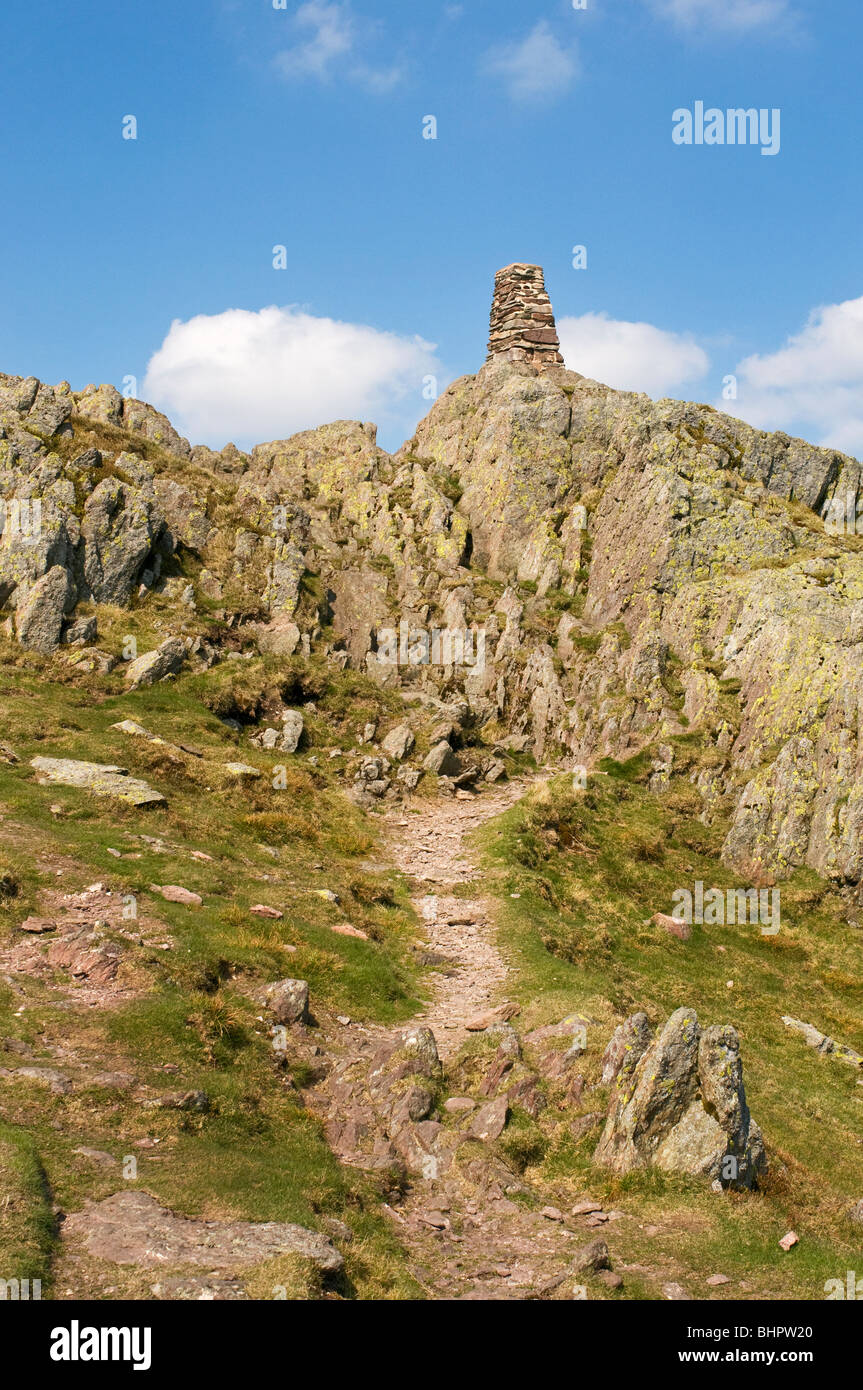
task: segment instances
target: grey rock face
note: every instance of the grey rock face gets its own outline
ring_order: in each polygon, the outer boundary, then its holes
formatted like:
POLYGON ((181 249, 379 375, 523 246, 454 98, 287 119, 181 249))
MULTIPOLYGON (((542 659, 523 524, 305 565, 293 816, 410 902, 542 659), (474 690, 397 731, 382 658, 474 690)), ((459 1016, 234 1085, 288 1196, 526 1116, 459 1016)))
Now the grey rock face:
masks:
POLYGON ((81 530, 84 546, 83 581, 86 592, 94 602, 127 605, 130 599, 139 573, 164 524, 163 516, 154 496, 109 477, 100 482, 87 500, 81 530))
POLYGON ((296 710, 287 710, 282 718, 282 735, 278 746, 283 751, 294 754, 297 750, 304 731, 304 721, 302 713, 296 710))
POLYGON ((633 1069, 619 1074, 607 1121, 595 1155, 595 1161, 620 1173, 654 1165, 670 1171, 708 1177, 730 1187, 752 1188, 767 1168, 761 1129, 752 1121, 746 1103, 737 1033, 731 1026, 713 1026, 701 1032, 695 1011, 680 1008, 671 1016, 656 1041, 649 1046, 633 1069))
POLYGON ((213 532, 213 528, 207 518, 206 514, 189 489, 170 479, 160 477, 154 481, 154 491, 164 518, 172 549, 179 543, 191 550, 199 552, 203 550, 213 532))
POLYGON ((456 776, 461 768, 450 744, 443 740, 433 746, 423 761, 423 768, 427 771, 443 776, 456 776))
POLYGON ((396 761, 402 761, 409 755, 415 744, 415 738, 409 727, 405 724, 400 724, 386 735, 381 744, 382 751, 390 758, 396 761))
POLYGON ((124 674, 130 689, 149 686, 180 670, 186 658, 186 647, 181 638, 169 638, 153 651, 141 655, 130 662, 124 674))
POLYGON ((54 566, 30 589, 26 599, 16 613, 16 634, 21 645, 48 654, 59 646, 64 617, 74 604, 76 595, 75 588, 68 571, 60 566, 54 566))

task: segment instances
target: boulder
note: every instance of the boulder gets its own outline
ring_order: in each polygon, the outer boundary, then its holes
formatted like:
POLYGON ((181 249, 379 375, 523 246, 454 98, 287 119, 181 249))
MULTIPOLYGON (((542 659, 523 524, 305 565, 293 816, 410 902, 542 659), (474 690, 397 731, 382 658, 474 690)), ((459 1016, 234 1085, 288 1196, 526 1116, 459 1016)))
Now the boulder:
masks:
POLYGON ((268 1007, 276 1022, 283 1025, 306 1021, 308 1016, 309 988, 307 981, 287 978, 269 985, 266 994, 268 1007))
POLYGON ((268 625, 259 625, 256 630, 256 639, 259 650, 262 654, 276 656, 292 656, 300 645, 301 637, 300 629, 290 617, 283 615, 275 618, 268 625))
POLYGON ((37 778, 40 783, 53 783, 86 789, 96 795, 114 798, 136 806, 165 803, 165 797, 142 780, 128 776, 127 770, 121 767, 68 759, 57 759, 39 756, 31 760, 31 766, 37 771, 37 778))
POLYGON ((423 767, 426 771, 443 776, 456 776, 460 769, 460 765, 449 742, 443 740, 433 746, 423 761, 423 767))
POLYGON ((150 884, 151 890, 160 894, 165 900, 187 906, 201 907, 203 901, 200 895, 179 885, 162 885, 150 884))
POLYGON ((98 640, 98 622, 95 616, 83 617, 69 623, 62 634, 62 642, 67 645, 86 647, 91 645, 98 640))
POLYGON ((477 1140, 481 1142, 490 1142, 498 1138, 505 1128, 509 1112, 509 1104, 506 1096, 501 1096, 480 1108, 473 1117, 465 1133, 467 1138, 477 1140))
POLYGON ((644 1052, 633 1069, 620 1067, 606 1125, 595 1154, 595 1161, 621 1174, 652 1165, 674 1172, 706 1177, 732 1188, 752 1188, 767 1168, 761 1131, 751 1119, 745 1097, 738 1035, 730 1025, 700 1029, 695 1012, 681 1007, 670 1018, 659 1036, 644 1052))
POLYGON ((631 1073, 651 1041, 652 1032, 646 1014, 639 1012, 628 1017, 615 1031, 603 1055, 602 1061, 601 1084, 608 1085, 617 1080, 618 1075, 631 1073))
POLYGON ((167 639, 157 648, 138 657, 131 661, 125 670, 125 679, 130 690, 150 686, 179 671, 186 658, 186 647, 181 638, 172 637, 167 639))
POLYGON ((288 710, 282 716, 282 735, 279 744, 281 751, 292 753, 296 752, 304 731, 304 719, 302 713, 296 710, 288 710))
POLYGON ((16 635, 22 646, 49 654, 59 646, 64 617, 74 604, 76 595, 71 577, 65 568, 55 565, 34 584, 23 603, 16 611, 16 635))
POLYGON ((402 761, 408 757, 414 746, 415 740, 413 733, 407 724, 400 724, 390 731, 381 742, 382 751, 388 757, 396 761, 402 761))

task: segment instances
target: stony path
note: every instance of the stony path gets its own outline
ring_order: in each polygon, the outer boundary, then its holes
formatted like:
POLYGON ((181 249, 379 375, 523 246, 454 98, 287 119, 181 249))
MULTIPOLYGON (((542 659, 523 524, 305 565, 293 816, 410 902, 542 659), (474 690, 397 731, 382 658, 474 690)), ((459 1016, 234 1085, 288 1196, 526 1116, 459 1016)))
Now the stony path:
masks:
MULTIPOLYGON (((476 1142, 486 1114, 492 1122, 492 1140, 506 1120, 506 1062, 491 1087, 474 1086, 475 1096, 456 1103, 465 1108, 442 1122, 406 1110, 397 1070, 389 1072, 401 1044, 430 1028, 446 1071, 468 1035, 466 1024, 506 1000, 506 967, 496 947, 492 911, 465 839, 479 826, 503 813, 526 793, 530 784, 515 782, 469 799, 442 799, 396 810, 388 816, 385 848, 389 858, 412 882, 414 906, 424 923, 427 959, 438 967, 433 999, 409 1026, 391 1030, 356 1023, 345 1029, 335 1053, 328 1049, 329 1071, 311 1102, 324 1115, 328 1139, 341 1161, 369 1169, 384 1169, 403 1161, 409 1176, 407 1186, 386 1208, 409 1255, 412 1273, 431 1299, 582 1298, 583 1263, 598 1262, 596 1278, 614 1280, 596 1249, 599 1224, 616 1220, 619 1214, 598 1215, 595 1204, 579 1215, 565 1215, 552 1205, 554 1194, 533 1189, 486 1141, 476 1142), (466 884, 477 889, 462 896, 466 884)), ((493 1050, 486 1064, 494 1066, 493 1050)))
POLYGON ((427 887, 426 893, 413 895, 414 906, 426 924, 426 944, 428 952, 445 957, 452 967, 439 976, 435 1000, 418 1018, 435 1033, 443 1061, 457 1051, 466 1036, 465 1024, 499 1000, 506 978, 506 968, 497 950, 487 904, 480 893, 468 898, 446 890, 479 880, 479 871, 465 855, 465 839, 474 829, 511 807, 526 791, 525 783, 516 782, 472 800, 441 800, 430 803, 417 812, 401 812, 389 818, 387 844, 392 861, 409 878, 427 887))

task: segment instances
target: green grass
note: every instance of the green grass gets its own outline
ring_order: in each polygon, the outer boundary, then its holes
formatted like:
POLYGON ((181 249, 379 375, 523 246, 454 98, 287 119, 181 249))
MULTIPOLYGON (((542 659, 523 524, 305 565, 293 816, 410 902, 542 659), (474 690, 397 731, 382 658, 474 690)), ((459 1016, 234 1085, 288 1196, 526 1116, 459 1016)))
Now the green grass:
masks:
POLYGON ((42 1297, 49 1295, 51 1259, 55 1238, 55 1222, 47 1179, 32 1135, 0 1120, 0 1271, 0 1280, 40 1280, 42 1297))
MULTIPOLYGON (((678 1006, 694 1007, 703 1023, 732 1022, 740 1034, 748 1102, 765 1135, 771 1170, 762 1192, 718 1199, 702 1185, 651 1172, 616 1179, 591 1164, 598 1130, 576 1143, 555 1112, 543 1122, 550 1135, 541 1175, 634 1209, 642 1222, 665 1221, 669 1256, 706 1275, 719 1269, 735 1279, 746 1281, 759 1297, 823 1298, 823 1282, 860 1262, 862 1242, 847 1214, 861 1195, 861 1087, 857 1070, 818 1054, 782 1025, 781 1015, 791 1013, 863 1052, 863 936, 846 922, 844 903, 830 885, 806 870, 781 885, 781 931, 776 937, 762 936, 758 925, 694 926, 691 940, 682 943, 649 920, 654 912, 672 913, 672 893, 702 880, 706 888, 747 887, 719 862, 725 826, 705 827, 697 818, 700 801, 689 782, 677 781, 659 798, 645 787, 650 758, 644 755, 625 764, 606 762, 584 792, 574 791, 568 776, 544 786, 481 833, 485 860, 499 904, 500 941, 513 969, 507 990, 522 1003, 524 1029, 578 1012, 590 1019, 585 1076, 597 1082, 600 1056, 617 1021, 640 1008, 658 1025, 678 1006), (801 1245, 788 1257, 778 1250, 777 1241, 791 1226, 801 1235, 801 1245)), ((634 1230, 628 1237, 633 1259, 662 1249, 662 1236, 645 1243, 634 1230)), ((586 1093, 583 1111, 606 1110, 606 1091, 586 1093)))
MULTIPOLYGON (((127 1092, 95 1085, 60 1096, 26 1079, 0 1081, 4 1111, 14 1125, 0 1134, 0 1162, 20 1177, 7 1182, 21 1212, 0 1237, 0 1266, 50 1279, 49 1192, 65 1211, 124 1187, 119 1168, 102 1170, 73 1152, 80 1145, 138 1159, 138 1185, 179 1211, 257 1220, 293 1220, 314 1228, 333 1215, 353 1230, 341 1292, 345 1297, 419 1297, 372 1181, 339 1167, 317 1121, 301 1104, 293 1079, 306 1080, 303 1058, 289 1056, 285 1067, 275 1058, 259 1000, 267 981, 289 975, 309 980, 312 1008, 390 1024, 409 1018, 418 1008, 421 983, 413 957, 414 920, 401 879, 369 862, 376 844, 365 818, 340 793, 325 756, 316 770, 306 756, 344 741, 368 709, 380 716, 391 702, 355 678, 329 681, 289 663, 226 663, 210 686, 194 674, 127 696, 118 680, 69 679, 58 662, 51 675, 39 660, 17 665, 15 652, 0 670, 3 735, 21 762, 0 765, 0 806, 4 830, 0 882, 0 943, 9 944, 46 887, 76 890, 96 880, 137 899, 140 918, 165 925, 142 933, 147 940, 170 932, 173 950, 124 946, 145 986, 137 999, 107 1012, 74 1008, 60 1009, 42 981, 20 978, 16 990, 0 985, 0 1034, 31 1046, 30 1066, 56 1067, 58 1045, 91 1062, 94 1070, 128 1070, 152 1096, 171 1089, 203 1089, 211 1099, 207 1114, 147 1109, 127 1092), (262 753, 227 729, 203 700, 208 691, 227 689, 265 715, 272 692, 318 699, 301 755, 262 753), (131 809, 71 788, 38 785, 28 763, 35 754, 119 763, 164 792, 168 807, 131 809), (178 757, 109 727, 127 717, 167 740, 191 745, 199 752, 178 757), (152 883, 178 883, 202 895, 199 910, 167 902, 149 888, 152 883), (259 783, 236 785, 222 773, 222 763, 239 758, 262 768, 259 783), (368 932, 367 941, 337 935, 330 927, 346 920, 368 932), (283 911, 278 922, 253 916, 247 909, 259 901, 283 911), (287 766, 287 787, 273 789, 272 768, 287 766), (317 895, 323 887, 339 895, 335 905, 317 895)), ((115 1285, 148 1297, 146 1286, 118 1271, 115 1285)), ((103 1297, 96 1274, 81 1271, 84 1292, 103 1297)), ((0 1065, 20 1064, 20 1057, 0 1052, 0 1065)))

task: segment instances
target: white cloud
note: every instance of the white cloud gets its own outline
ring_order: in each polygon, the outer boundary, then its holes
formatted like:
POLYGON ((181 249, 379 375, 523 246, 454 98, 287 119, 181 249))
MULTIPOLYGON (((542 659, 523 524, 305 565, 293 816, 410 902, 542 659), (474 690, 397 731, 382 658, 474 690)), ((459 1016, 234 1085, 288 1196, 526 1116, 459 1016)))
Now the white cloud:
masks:
POLYGON ((694 29, 708 25, 716 29, 743 32, 770 25, 781 25, 794 16, 788 0, 646 0, 652 9, 663 18, 667 18, 685 28, 694 29))
POLYGON ((336 0, 306 0, 292 18, 298 41, 294 46, 278 53, 275 60, 277 68, 287 78, 316 80, 323 83, 346 79, 355 82, 369 90, 380 92, 388 91, 400 81, 402 74, 399 66, 375 66, 362 55, 372 46, 377 34, 377 27, 356 20, 347 3, 336 0))
POLYGON ((539 21, 523 40, 499 46, 487 53, 484 62, 485 72, 503 79, 512 98, 521 101, 545 100, 560 94, 569 88, 580 70, 574 46, 563 46, 545 20, 539 21))
POLYGON ((850 453, 863 457, 863 297, 813 309, 804 328, 774 354, 748 356, 737 366, 738 400, 734 408, 724 402, 723 409, 732 408, 754 425, 769 429, 781 428, 850 453))
POLYGON ((566 365, 572 370, 618 389, 644 392, 653 397, 675 394, 677 388, 704 375, 710 366, 707 354, 691 337, 660 329, 648 323, 612 320, 604 313, 589 313, 578 317, 564 317, 558 321, 558 332, 566 365))
POLYGON ((422 397, 424 376, 436 375, 441 390, 446 383, 433 345, 418 337, 406 337, 362 325, 315 317, 298 309, 271 306, 256 312, 239 309, 174 321, 164 341, 149 362, 142 395, 163 410, 189 439, 219 448, 231 439, 243 448, 342 418, 373 420, 398 443, 413 431, 417 418, 430 407, 422 397))

